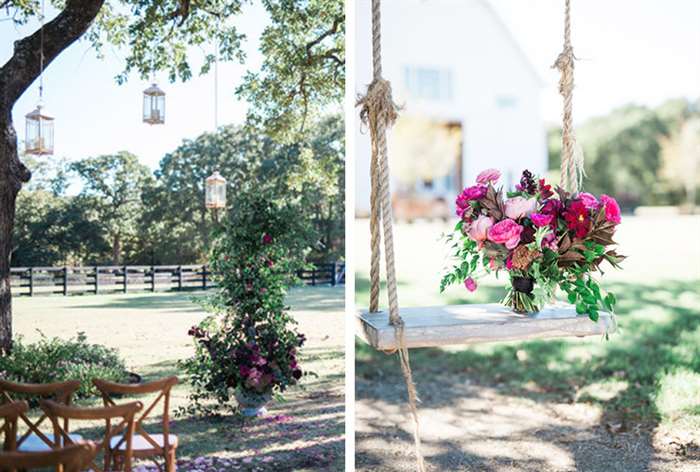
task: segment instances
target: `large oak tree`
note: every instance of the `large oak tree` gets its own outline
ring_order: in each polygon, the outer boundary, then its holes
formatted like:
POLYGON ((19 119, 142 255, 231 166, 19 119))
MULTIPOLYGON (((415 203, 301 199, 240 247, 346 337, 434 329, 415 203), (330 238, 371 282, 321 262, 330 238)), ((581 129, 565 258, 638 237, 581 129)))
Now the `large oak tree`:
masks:
MULTIPOLYGON (((116 79, 122 83, 133 73, 146 79, 155 70, 167 71, 171 81, 189 79, 193 74, 190 65, 190 46, 218 45, 218 55, 221 60, 244 60, 241 43, 244 39, 235 26, 243 6, 252 0, 52 0, 52 7, 60 11, 43 26, 43 52, 45 68, 63 51, 80 38, 90 41, 98 55, 107 44, 127 51, 123 72, 116 79)), ((250 120, 265 124, 273 134, 286 140, 293 139, 294 131, 303 129, 307 115, 342 99, 344 78, 344 29, 343 2, 339 0, 259 0, 269 13, 271 22, 263 33, 261 49, 265 57, 260 71, 251 71, 236 93, 251 102, 250 120)), ((19 158, 16 130, 12 121, 12 107, 39 75, 41 55, 40 49, 41 33, 38 28, 34 33, 15 42, 13 55, 0 69, 0 351, 7 352, 12 346, 12 315, 10 281, 11 250, 16 198, 23 185, 31 179, 31 171, 19 158)), ((39 0, 0 0, 0 7, 9 20, 19 25, 34 20, 39 16, 39 0)), ((205 55, 200 73, 206 73, 216 57, 214 53, 205 55)))

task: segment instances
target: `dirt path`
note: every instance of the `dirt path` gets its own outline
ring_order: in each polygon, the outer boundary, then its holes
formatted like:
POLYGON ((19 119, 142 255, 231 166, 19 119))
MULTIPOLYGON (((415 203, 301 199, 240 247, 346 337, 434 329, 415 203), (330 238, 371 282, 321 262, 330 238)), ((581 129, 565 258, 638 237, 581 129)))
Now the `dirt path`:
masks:
MULTIPOLYGON (((571 404, 514 396, 503 392, 499 386, 471 384, 468 377, 443 383, 417 375, 422 403, 420 407, 423 451, 431 470, 449 471, 616 472, 668 471, 681 472, 700 471, 700 455, 688 451, 686 456, 680 454, 662 440, 655 440, 653 433, 638 427, 625 431, 616 431, 617 425, 601 424, 601 410, 597 406, 580 403, 571 404)), ((410 451, 412 447, 411 424, 407 418, 404 389, 400 379, 391 375, 378 381, 358 380, 356 384, 357 406, 356 461, 357 471, 415 471, 410 451)))

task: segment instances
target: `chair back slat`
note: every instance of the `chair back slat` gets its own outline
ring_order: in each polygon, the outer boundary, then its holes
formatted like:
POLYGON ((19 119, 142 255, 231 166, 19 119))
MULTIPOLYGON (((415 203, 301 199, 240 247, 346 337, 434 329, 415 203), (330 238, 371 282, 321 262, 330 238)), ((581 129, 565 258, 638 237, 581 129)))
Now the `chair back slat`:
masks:
POLYGON ((53 425, 55 438, 61 437, 66 444, 72 444, 73 441, 66 430, 61 427, 59 419, 82 420, 88 421, 103 420, 107 423, 103 440, 98 443, 98 448, 104 450, 104 467, 101 468, 95 464, 94 460, 90 463, 92 470, 97 471, 108 471, 111 464, 111 454, 110 443, 112 438, 120 434, 126 437, 126 450, 124 456, 124 471, 131 472, 132 448, 135 416, 144 407, 140 401, 99 408, 81 408, 62 404, 49 400, 44 400, 39 403, 50 419, 53 425), (111 419, 122 419, 116 427, 111 427, 111 419))
MULTIPOLYGON (((73 396, 80 387, 80 381, 74 380, 41 384, 20 383, 4 380, 0 380, 0 395, 3 402, 13 402, 18 395, 40 400, 47 398, 52 399, 57 402, 69 405, 72 401, 73 396)), ((26 414, 22 413, 19 418, 28 429, 17 441, 17 447, 19 447, 33 434, 42 440, 47 446, 52 447, 53 443, 40 429, 41 424, 48 418, 44 413, 36 420, 32 421, 26 414)), ((64 423, 64 429, 68 432, 69 426, 67 418, 64 423)))
MULTIPOLYGON (((158 393, 154 400, 152 400, 135 421, 134 430, 159 454, 165 456, 170 448, 169 413, 171 390, 179 381, 176 375, 157 380, 140 384, 121 384, 98 379, 92 380, 95 386, 101 393, 105 406, 115 405, 112 395, 124 395, 128 396, 158 393), (143 428, 143 423, 162 400, 163 406, 162 424, 163 440, 162 446, 143 428)), ((114 447, 118 450, 124 442, 124 438, 114 447)))
POLYGON ((0 418, 2 418, 2 425, 0 426, 0 430, 4 435, 3 451, 15 451, 17 447, 17 428, 18 418, 28 410, 28 403, 24 400, 0 405, 0 418))

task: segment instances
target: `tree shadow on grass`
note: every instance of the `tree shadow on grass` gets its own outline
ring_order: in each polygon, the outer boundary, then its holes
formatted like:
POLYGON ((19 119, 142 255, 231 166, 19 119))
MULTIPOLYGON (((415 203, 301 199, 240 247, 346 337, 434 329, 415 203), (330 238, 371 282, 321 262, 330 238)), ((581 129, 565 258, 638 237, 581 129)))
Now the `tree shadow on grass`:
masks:
MULTIPOLYGON (((457 400, 453 395, 462 393, 465 378, 476 384, 497 386, 501 394, 528 398, 537 402, 581 402, 600 405, 603 413, 599 425, 602 429, 614 422, 617 431, 640 430, 640 441, 651 443, 652 432, 662 419, 656 400, 659 396, 662 376, 679 370, 700 373, 700 311, 697 291, 700 281, 670 281, 658 284, 611 283, 609 289, 619 295, 618 318, 622 331, 608 342, 596 340, 557 340, 502 344, 452 351, 431 348, 411 350, 411 359, 419 395, 427 408, 449 407, 457 400), (594 387, 604 388, 610 382, 615 383, 615 389, 602 396, 588 392, 594 387), (421 394, 421 387, 432 383, 440 385, 427 394, 421 394)), ((359 380, 395 385, 400 393, 399 399, 381 397, 383 390, 370 388, 358 390, 358 399, 396 403, 406 401, 397 356, 385 356, 358 342, 357 347, 356 375, 359 380)), ((585 464, 591 458, 579 456, 579 444, 575 441, 568 445, 569 452, 584 470, 601 470, 585 464)), ((641 470, 645 470, 651 458, 641 454, 637 459, 641 470)), ((457 444, 449 448, 448 456, 465 454, 457 444)), ((431 457, 430 462, 437 461, 442 467, 447 458, 431 457)))
POLYGON ((123 296, 116 295, 104 300, 100 303, 88 304, 81 304, 70 308, 79 309, 107 309, 148 310, 162 310, 182 312, 204 312, 202 308, 193 302, 193 298, 204 296, 206 292, 198 291, 189 291, 154 294, 147 294, 136 296, 126 294, 123 296))

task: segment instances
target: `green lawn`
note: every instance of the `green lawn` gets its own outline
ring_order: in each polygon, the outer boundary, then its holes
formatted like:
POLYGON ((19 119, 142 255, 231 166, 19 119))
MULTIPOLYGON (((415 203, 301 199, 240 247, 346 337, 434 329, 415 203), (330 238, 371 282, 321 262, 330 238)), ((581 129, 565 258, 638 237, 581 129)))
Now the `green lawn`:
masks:
MULTIPOLYGON (((620 252, 629 256, 624 271, 610 272, 603 285, 618 296, 618 322, 622 330, 607 342, 601 339, 568 339, 484 345, 471 348, 463 347, 411 350, 411 357, 420 397, 421 386, 448 390, 464 381, 496 386, 501 394, 543 402, 592 405, 601 411, 600 424, 618 431, 646 431, 649 442, 661 437, 684 438, 686 446, 700 447, 700 217, 650 218, 626 217, 619 231, 620 252)), ((496 302, 504 295, 503 283, 489 279, 473 294, 458 286, 441 296, 438 292, 439 275, 445 263, 443 245, 437 238, 449 225, 424 224, 398 225, 396 232, 400 303, 404 306, 496 302)), ((358 382, 401 382, 399 365, 395 357, 377 353, 358 340, 356 347, 356 370, 358 382)), ((356 281, 358 307, 365 306, 368 300, 368 279, 366 239, 359 237, 356 241, 359 266, 356 281)), ((361 237, 366 231, 366 221, 358 222, 357 234, 361 237)), ((601 470, 583 465, 581 470, 601 470)))
MULTIPOLYGON (((305 378, 301 387, 289 390, 285 402, 272 403, 268 417, 246 421, 232 416, 221 418, 174 417, 170 430, 179 436, 178 459, 189 461, 206 455, 210 463, 204 470, 344 470, 344 352, 343 323, 344 291, 342 287, 306 287, 292 290, 287 298, 292 312, 299 325, 299 330, 307 335, 308 341, 302 353, 302 367, 318 375, 305 378)), ((149 380, 169 375, 178 375, 177 361, 189 357, 193 351, 192 339, 186 334, 189 327, 201 320, 205 314, 193 300, 204 294, 196 292, 180 293, 156 293, 15 298, 14 303, 14 332, 29 341, 37 339, 40 331, 47 336, 69 337, 84 331, 90 342, 117 348, 125 359, 129 369, 149 380)), ((188 387, 183 377, 173 393, 172 411, 187 404, 188 387)), ((187 461, 180 464, 184 471, 193 466, 187 461)), ((97 428, 84 430, 89 434, 97 434, 97 428)))

